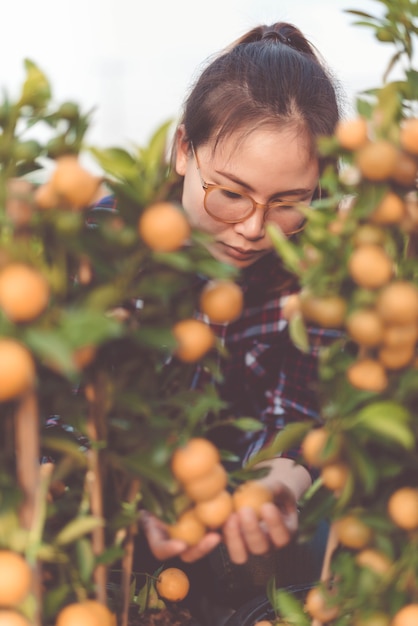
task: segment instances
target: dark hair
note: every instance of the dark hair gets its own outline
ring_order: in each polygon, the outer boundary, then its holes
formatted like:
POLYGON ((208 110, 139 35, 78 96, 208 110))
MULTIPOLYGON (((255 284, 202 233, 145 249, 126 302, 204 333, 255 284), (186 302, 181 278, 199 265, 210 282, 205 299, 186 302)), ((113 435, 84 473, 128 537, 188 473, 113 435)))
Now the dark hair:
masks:
POLYGON ((296 130, 308 131, 314 150, 317 137, 332 134, 339 117, 336 87, 324 63, 313 47, 296 27, 288 23, 281 22, 268 26, 264 25, 256 27, 237 40, 209 63, 195 82, 184 104, 183 113, 180 123, 184 125, 186 138, 196 146, 205 143, 211 138, 215 138, 215 145, 224 138, 239 130, 251 131, 262 126, 294 125, 296 130))

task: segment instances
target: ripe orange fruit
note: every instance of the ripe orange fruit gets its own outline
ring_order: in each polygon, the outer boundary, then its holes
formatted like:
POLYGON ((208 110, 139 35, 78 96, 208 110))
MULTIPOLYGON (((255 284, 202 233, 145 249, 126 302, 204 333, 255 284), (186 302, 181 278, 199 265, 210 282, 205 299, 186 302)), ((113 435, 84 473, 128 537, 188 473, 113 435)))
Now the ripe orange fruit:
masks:
POLYGON ((415 626, 418 622, 418 603, 413 603, 407 605, 403 607, 396 613, 391 622, 391 626, 415 626))
POLYGON ((194 509, 189 509, 182 513, 174 523, 168 526, 168 530, 169 536, 173 539, 177 539, 183 541, 190 546, 195 545, 206 535, 206 528, 196 515, 194 509))
POLYGON ((415 188, 415 181, 417 177, 418 169, 418 164, 415 158, 405 152, 400 150, 398 153, 398 157, 391 175, 391 180, 404 187, 411 187, 415 188))
POLYGON ((178 602, 182 600, 187 596, 190 587, 190 583, 188 578, 184 571, 178 568, 173 567, 163 570, 159 575, 156 584, 156 589, 160 597, 171 602, 178 602))
POLYGON ((95 614, 100 621, 101 626, 112 626, 114 622, 114 615, 107 606, 93 599, 89 599, 82 602, 83 606, 89 609, 93 613, 95 614))
POLYGON ((401 147, 411 154, 418 155, 418 118, 410 118, 404 120, 401 125, 400 130, 400 136, 399 136, 401 147))
POLYGON ((84 626, 111 626, 113 621, 110 611, 101 611, 96 601, 93 606, 91 599, 87 601, 70 603, 62 609, 58 614, 55 624, 55 626, 80 626, 81 624, 84 626))
POLYGON ((405 216, 406 212, 406 207, 404 202, 400 196, 389 190, 384 196, 370 216, 370 221, 377 224, 395 224, 400 223, 405 216))
POLYGON ((417 324, 410 323, 412 324, 397 324, 385 326, 383 332, 383 344, 388 347, 392 348, 396 348, 410 345, 414 345, 418 338, 418 328, 417 324))
POLYGON ((173 327, 172 331, 178 345, 175 351, 177 358, 184 362, 190 363, 195 362, 202 358, 215 344, 215 336, 211 328, 205 322, 191 318, 178 321, 173 327))
POLYGON ((49 286, 44 276, 36 269, 23 263, 15 262, 4 267, 0 273, 0 308, 2 308, 8 318, 14 322, 28 322, 33 320, 39 316, 46 308, 49 300, 50 292, 49 286))
POLYGON ((337 520, 335 523, 336 536, 341 544, 349 548, 359 550, 365 548, 370 542, 373 534, 371 528, 364 523, 360 518, 352 514, 347 514, 347 515, 337 520))
POLYGON ((350 471, 348 465, 342 462, 337 462, 335 463, 330 463, 324 466, 321 471, 321 476, 322 482, 329 490, 338 492, 343 489, 348 479, 350 471))
POLYGON ((0 609, 0 626, 30 626, 29 621, 21 614, 13 610, 9 609, 0 609))
POLYGON ((360 116, 356 117, 356 118, 344 120, 340 120, 337 124, 335 131, 335 135, 341 147, 345 149, 353 151, 358 149, 368 142, 368 127, 367 120, 360 116))
POLYGON ((232 281, 224 279, 218 279, 208 282, 204 287, 200 296, 200 310, 214 323, 225 323, 234 321, 240 316, 243 308, 243 293, 241 287, 232 281))
POLYGON ((378 352, 378 359, 385 368, 389 370, 396 370, 404 368, 413 361, 415 354, 415 343, 411 344, 405 344, 401 346, 390 347, 388 346, 382 346, 378 352))
POLYGON ((389 498, 387 506, 388 513, 393 522, 399 527, 405 530, 415 530, 418 526, 418 489, 411 487, 402 487, 393 492, 389 498))
POLYGON ((267 620, 261 620, 256 622, 255 622, 254 626, 273 626, 273 623, 271 621, 267 620))
POLYGON ((351 277, 358 286, 368 289, 376 289, 383 286, 388 283, 393 273, 393 261, 381 246, 375 245, 364 245, 354 249, 349 258, 348 263, 348 270, 351 277))
POLYGON ((49 182, 50 186, 58 197, 60 204, 69 205, 75 209, 81 209, 87 207, 92 204, 96 196, 101 183, 101 178, 92 174, 82 167, 77 156, 68 154, 56 158, 56 167, 51 176, 49 182))
POLYGON ((50 182, 47 182, 37 187, 34 193, 34 201, 38 208, 47 210, 51 209, 55 209, 60 207, 60 199, 56 191, 50 182))
POLYGON ((360 148, 356 154, 356 163, 362 175, 366 178, 372 181, 383 181, 389 179, 395 167, 398 156, 398 151, 396 147, 387 140, 378 140, 373 142, 370 142, 360 148))
POLYGON ((377 550, 370 548, 365 548, 358 553, 355 558, 356 563, 362 567, 365 567, 370 569, 377 574, 382 575, 386 574, 390 570, 392 563, 388 556, 381 552, 377 550))
POLYGON ((309 613, 311 617, 322 623, 326 623, 334 619, 338 616, 339 610, 337 606, 330 605, 328 600, 329 596, 322 587, 317 586, 310 589, 306 595, 305 600, 305 610, 309 613))
POLYGON ((364 308, 360 309, 357 309, 348 315, 346 322, 346 328, 350 336, 354 341, 363 346, 372 347, 376 346, 382 342, 384 333, 383 324, 380 317, 374 309, 369 309, 364 308))
POLYGON ((311 429, 305 436, 301 445, 301 452, 303 457, 308 464, 317 467, 321 467, 336 460, 340 452, 340 440, 338 437, 333 440, 332 444, 325 454, 325 450, 330 441, 330 432, 324 427, 319 427, 311 429))
POLYGON ((316 296, 305 290, 300 293, 300 300, 302 315, 307 319, 327 328, 334 328, 341 327, 344 323, 347 305, 345 299, 339 296, 334 295, 326 296, 316 296))
POLYGON ((228 475, 222 464, 218 463, 211 468, 211 470, 202 476, 184 483, 184 489, 189 498, 195 502, 201 502, 212 499, 218 493, 225 489, 228 481, 228 475))
POLYGON ((385 368, 379 361, 369 358, 364 358, 354 362, 347 370, 346 373, 348 381, 356 388, 379 393, 386 389, 388 383, 388 379, 385 368))
POLYGON ((30 590, 32 582, 32 572, 26 560, 19 554, 10 550, 4 549, 0 551, 0 606, 16 606, 22 602, 28 594, 30 590))
POLYGON ((14 339, 4 338, 0 338, 0 402, 7 401, 13 399, 27 391, 34 386, 35 380, 35 365, 31 354, 23 345, 14 339))
POLYGON ((237 511, 244 507, 248 507, 254 510, 259 518, 261 515, 261 508, 264 503, 273 502, 273 495, 270 489, 269 489, 264 485, 254 480, 250 480, 239 485, 232 495, 234 510, 237 511))
POLYGON ((209 440, 201 437, 196 437, 189 440, 185 445, 178 448, 174 451, 171 461, 171 470, 176 479, 182 483, 186 483, 199 478, 211 471, 214 466, 220 462, 220 456, 218 448, 209 440))
POLYGON ((153 250, 163 252, 169 252, 174 251, 182 247, 190 236, 191 230, 190 225, 184 213, 174 204, 170 202, 161 202, 148 206, 138 220, 138 231, 145 244, 153 250))
POLYGON ((227 490, 222 490, 212 499, 197 503, 194 510, 197 517, 208 529, 216 529, 222 526, 231 514, 233 510, 233 503, 231 494, 227 490))
POLYGON ((407 324, 411 323, 416 324, 418 319, 418 289, 416 285, 410 282, 403 280, 396 280, 384 287, 379 294, 376 303, 376 308, 382 320, 387 324, 407 324))

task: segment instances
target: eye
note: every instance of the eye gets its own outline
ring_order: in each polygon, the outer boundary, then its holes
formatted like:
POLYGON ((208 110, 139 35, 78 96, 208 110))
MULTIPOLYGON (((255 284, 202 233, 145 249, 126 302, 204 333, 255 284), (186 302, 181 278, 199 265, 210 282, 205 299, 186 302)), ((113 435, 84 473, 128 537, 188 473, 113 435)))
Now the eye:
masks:
POLYGON ((227 188, 219 188, 219 190, 226 199, 233 200, 239 200, 243 198, 243 196, 239 193, 234 191, 227 188))

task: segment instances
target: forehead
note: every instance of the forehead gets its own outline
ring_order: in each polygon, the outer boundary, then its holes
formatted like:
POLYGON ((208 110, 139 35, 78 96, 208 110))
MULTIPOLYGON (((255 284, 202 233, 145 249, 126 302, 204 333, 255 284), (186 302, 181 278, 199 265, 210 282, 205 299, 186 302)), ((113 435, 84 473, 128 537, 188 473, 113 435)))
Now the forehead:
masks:
POLYGON ((287 179, 289 184, 300 179, 306 180, 307 185, 311 184, 310 180, 318 176, 318 158, 312 147, 310 136, 305 132, 293 126, 287 126, 280 128, 260 128, 244 135, 240 133, 235 133, 217 142, 213 142, 200 147, 199 154, 201 160, 208 165, 213 172, 229 175, 247 183, 250 187, 266 183, 271 183, 287 179))

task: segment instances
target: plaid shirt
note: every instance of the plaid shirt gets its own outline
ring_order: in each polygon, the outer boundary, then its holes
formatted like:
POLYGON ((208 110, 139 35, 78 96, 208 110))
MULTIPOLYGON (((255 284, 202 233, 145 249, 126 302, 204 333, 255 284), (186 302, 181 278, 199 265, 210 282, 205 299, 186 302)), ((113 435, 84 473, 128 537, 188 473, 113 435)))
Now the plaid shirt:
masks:
MULTIPOLYGON (((318 354, 320 349, 340 336, 340 332, 309 325, 307 329, 309 340, 309 352, 303 352, 296 347, 289 336, 288 322, 283 316, 283 306, 290 294, 298 291, 298 285, 283 268, 280 260, 275 253, 271 253, 243 272, 239 281, 244 293, 244 310, 239 319, 229 324, 211 326, 227 350, 229 357, 221 362, 223 381, 219 387, 220 396, 229 403, 227 414, 237 417, 244 416, 259 419, 263 425, 263 429, 254 433, 240 433, 235 429, 221 429, 213 438, 236 452, 243 461, 266 445, 277 432, 291 422, 319 418, 316 390, 318 354)), ((207 374, 202 367, 198 367, 193 385, 198 386, 207 381, 207 374)), ((286 457, 295 458, 300 454, 297 449, 286 453, 286 457)))

